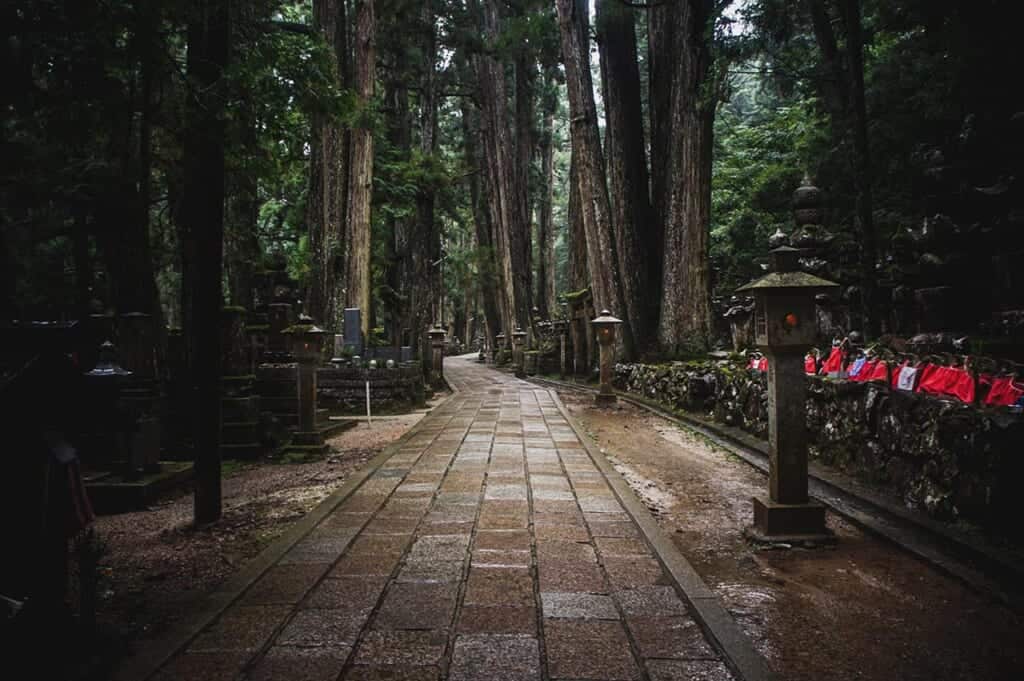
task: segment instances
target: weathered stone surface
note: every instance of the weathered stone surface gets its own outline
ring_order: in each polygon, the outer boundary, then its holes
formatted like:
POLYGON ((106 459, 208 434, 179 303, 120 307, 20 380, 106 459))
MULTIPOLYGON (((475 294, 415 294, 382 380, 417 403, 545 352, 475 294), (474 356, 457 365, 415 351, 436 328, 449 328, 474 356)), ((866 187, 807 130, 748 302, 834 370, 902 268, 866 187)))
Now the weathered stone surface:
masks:
MULTIPOLYGON (((808 377, 806 413, 811 458, 894 492, 908 505, 942 519, 965 518, 979 524, 1019 532, 1008 524, 1015 516, 1016 483, 1024 474, 1024 419, 1019 415, 978 408, 955 400, 894 390, 882 385, 808 377)), ((759 438, 767 438, 767 400, 766 375, 728 361, 705 361, 664 365, 620 364, 616 366, 616 387, 663 404, 670 409, 687 411, 741 429, 759 438)))

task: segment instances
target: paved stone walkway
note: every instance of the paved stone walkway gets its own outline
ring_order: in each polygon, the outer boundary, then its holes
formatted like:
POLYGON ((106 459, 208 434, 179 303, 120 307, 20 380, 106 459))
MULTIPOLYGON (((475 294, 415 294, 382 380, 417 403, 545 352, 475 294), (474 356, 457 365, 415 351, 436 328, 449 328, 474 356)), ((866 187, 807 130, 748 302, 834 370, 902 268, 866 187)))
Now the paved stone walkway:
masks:
POLYGON ((155 675, 161 680, 325 681, 339 679, 477 680, 592 679, 649 679, 653 681, 732 678, 677 595, 668 576, 547 391, 471 361, 450 358, 445 373, 461 391, 422 421, 389 460, 155 675))

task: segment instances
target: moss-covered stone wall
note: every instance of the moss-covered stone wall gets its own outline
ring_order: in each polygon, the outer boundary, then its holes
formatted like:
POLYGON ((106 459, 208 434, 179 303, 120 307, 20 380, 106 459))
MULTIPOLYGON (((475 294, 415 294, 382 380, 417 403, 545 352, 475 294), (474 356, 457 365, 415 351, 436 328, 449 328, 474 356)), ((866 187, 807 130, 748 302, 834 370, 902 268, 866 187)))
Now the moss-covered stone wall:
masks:
MULTIPOLYGON (((981 525, 1021 533, 1011 524, 1015 514, 1015 498, 1024 474, 1024 422, 1020 415, 1001 410, 979 408, 952 400, 894 390, 879 384, 865 384, 808 376, 807 417, 811 458, 886 489, 901 498, 906 505, 947 521, 963 518, 981 525)), ((767 404, 766 375, 731 361, 704 361, 661 365, 619 364, 615 369, 616 388, 663 404, 671 409, 699 414, 763 438, 767 438, 767 404)))

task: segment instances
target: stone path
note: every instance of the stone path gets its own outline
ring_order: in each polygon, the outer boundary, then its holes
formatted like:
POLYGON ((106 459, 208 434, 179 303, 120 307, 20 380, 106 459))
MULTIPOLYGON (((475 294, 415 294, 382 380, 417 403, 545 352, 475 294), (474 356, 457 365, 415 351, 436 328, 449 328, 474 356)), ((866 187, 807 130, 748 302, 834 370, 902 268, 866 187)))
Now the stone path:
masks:
POLYGON ((446 374, 461 391, 422 421, 397 451, 356 490, 156 674, 158 680, 328 681, 337 679, 480 680, 586 679, 715 680, 732 678, 675 591, 672 582, 547 391, 471 361, 447 359, 446 374))

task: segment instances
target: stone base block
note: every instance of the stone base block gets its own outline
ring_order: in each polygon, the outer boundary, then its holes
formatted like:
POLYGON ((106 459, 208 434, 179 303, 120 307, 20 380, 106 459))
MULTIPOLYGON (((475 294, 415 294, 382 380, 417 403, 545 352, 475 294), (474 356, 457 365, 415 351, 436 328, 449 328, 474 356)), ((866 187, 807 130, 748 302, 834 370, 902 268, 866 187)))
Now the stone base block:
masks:
POLYGON ((764 497, 753 497, 754 524, 745 531, 747 537, 759 542, 813 543, 818 544, 835 542, 835 535, 825 526, 825 506, 812 501, 804 504, 781 504, 764 497))
POLYGON ((598 393, 595 397, 595 403, 598 405, 608 405, 613 404, 617 402, 617 396, 613 393, 598 393))
POLYGON ((322 431, 299 431, 294 433, 293 432, 291 444, 287 447, 288 451, 300 451, 304 453, 325 453, 330 449, 325 442, 322 431))

